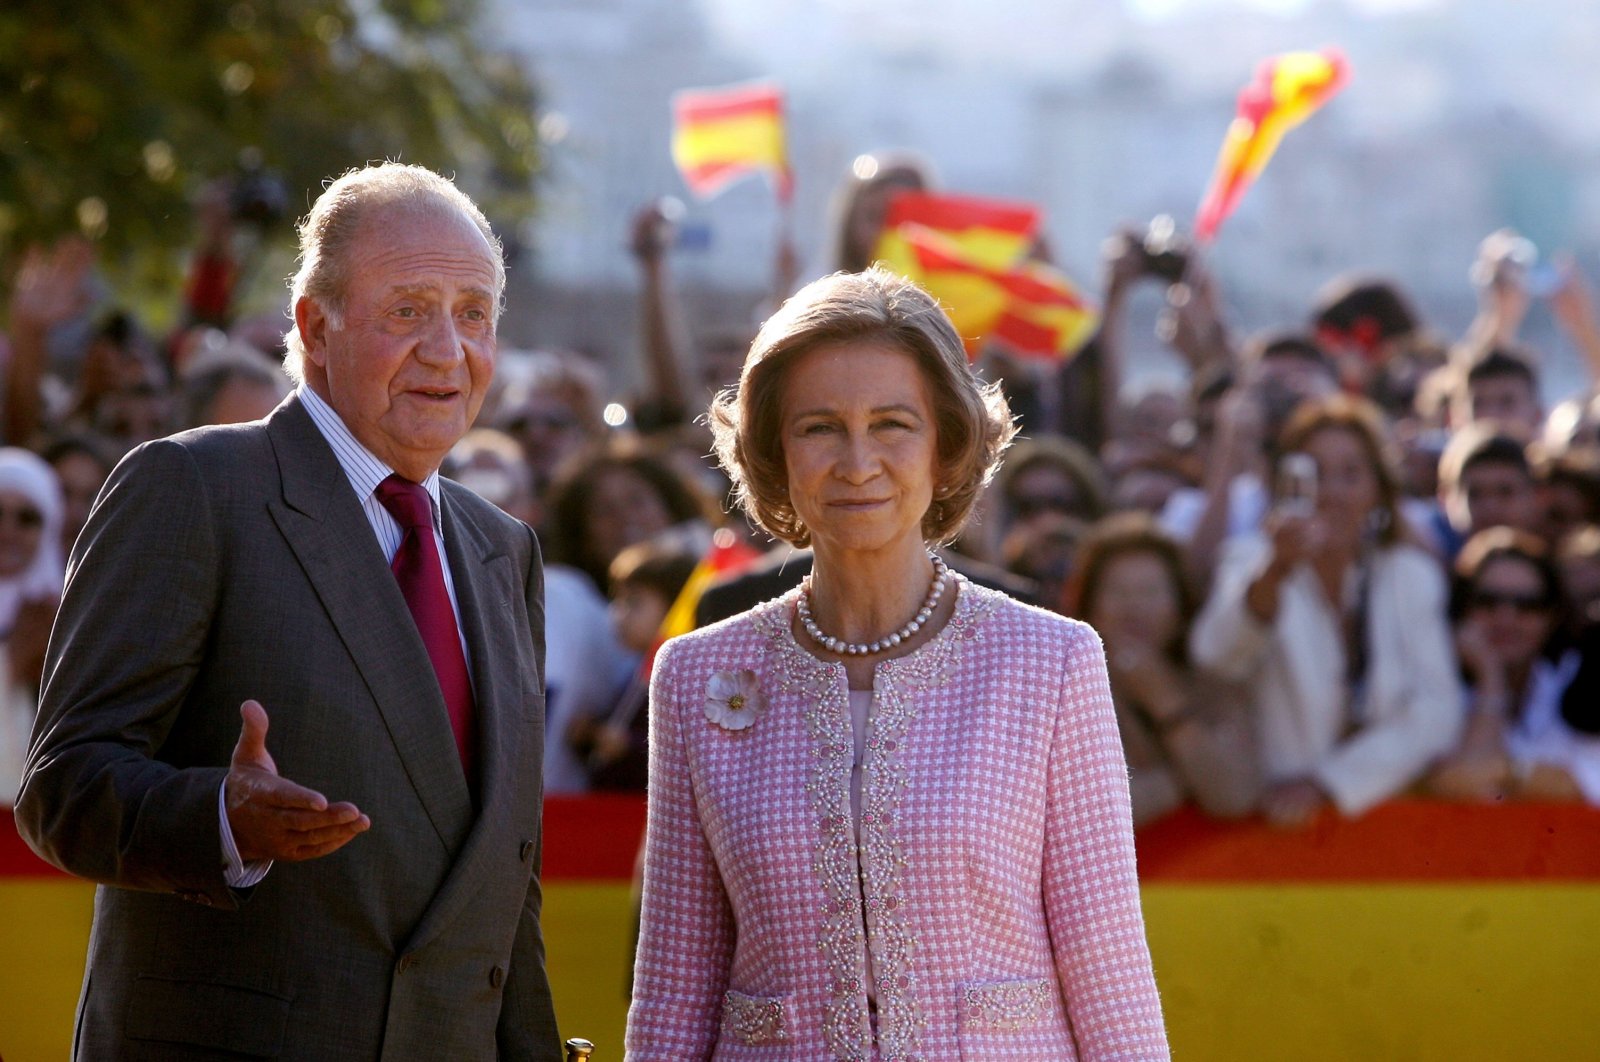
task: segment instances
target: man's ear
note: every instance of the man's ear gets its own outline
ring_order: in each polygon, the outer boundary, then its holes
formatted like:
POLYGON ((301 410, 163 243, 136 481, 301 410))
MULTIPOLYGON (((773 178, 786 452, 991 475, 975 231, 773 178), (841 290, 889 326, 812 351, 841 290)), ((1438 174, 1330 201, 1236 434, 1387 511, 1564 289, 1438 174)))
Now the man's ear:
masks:
POLYGON ((295 322, 307 360, 322 368, 326 368, 326 341, 329 324, 328 316, 316 299, 308 295, 303 295, 295 302, 295 322))

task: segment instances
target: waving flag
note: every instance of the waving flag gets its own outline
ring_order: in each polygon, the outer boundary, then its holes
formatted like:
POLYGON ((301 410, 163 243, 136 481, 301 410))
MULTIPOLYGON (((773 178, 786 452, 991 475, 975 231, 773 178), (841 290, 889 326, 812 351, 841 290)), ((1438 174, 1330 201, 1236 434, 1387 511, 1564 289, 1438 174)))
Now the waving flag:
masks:
POLYGON ((787 156, 782 94, 774 84, 756 83, 713 89, 684 90, 673 96, 674 129, 672 141, 673 159, 695 197, 709 199, 737 180, 754 173, 765 173, 774 185, 780 200, 788 201, 792 190, 792 178, 787 156))
POLYGON ((923 225, 908 222, 896 230, 907 250, 909 267, 899 271, 922 286, 943 304, 972 355, 988 340, 998 340, 1024 356, 1055 358, 1070 356, 1077 351, 1099 323, 1096 309, 1059 270, 1039 261, 1021 258, 999 266, 991 265, 952 237, 923 225))
POLYGON ((973 197, 904 191, 891 198, 873 258, 902 273, 915 266, 912 252, 901 229, 913 225, 932 231, 957 245, 963 258, 992 269, 1002 269, 1024 258, 1036 241, 1040 221, 1038 210, 1031 204, 973 197))
POLYGON ((1196 237, 1203 241, 1210 240, 1266 165, 1286 132, 1303 122, 1346 84, 1350 72, 1343 54, 1330 48, 1319 52, 1291 52, 1261 62, 1253 81, 1240 93, 1237 112, 1227 131, 1210 184, 1202 200, 1195 224, 1196 237))

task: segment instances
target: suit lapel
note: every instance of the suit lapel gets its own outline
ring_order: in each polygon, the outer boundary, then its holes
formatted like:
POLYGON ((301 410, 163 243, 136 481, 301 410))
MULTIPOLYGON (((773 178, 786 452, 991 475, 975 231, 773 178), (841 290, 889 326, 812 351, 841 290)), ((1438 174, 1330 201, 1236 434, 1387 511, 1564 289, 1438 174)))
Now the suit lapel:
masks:
POLYGON ((269 512, 293 551, 368 688, 419 799, 446 849, 455 853, 472 823, 473 811, 442 697, 423 643, 370 526, 331 449, 296 398, 289 399, 267 422, 278 461, 284 496, 269 503, 269 512))

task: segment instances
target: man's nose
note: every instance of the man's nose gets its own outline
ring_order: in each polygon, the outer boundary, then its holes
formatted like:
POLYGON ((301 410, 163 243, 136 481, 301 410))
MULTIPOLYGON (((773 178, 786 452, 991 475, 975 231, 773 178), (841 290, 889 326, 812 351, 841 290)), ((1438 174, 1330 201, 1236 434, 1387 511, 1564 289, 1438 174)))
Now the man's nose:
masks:
POLYGON ((430 363, 447 364, 462 360, 464 353, 461 336, 453 316, 449 314, 440 314, 432 319, 420 339, 417 350, 419 358, 430 363))

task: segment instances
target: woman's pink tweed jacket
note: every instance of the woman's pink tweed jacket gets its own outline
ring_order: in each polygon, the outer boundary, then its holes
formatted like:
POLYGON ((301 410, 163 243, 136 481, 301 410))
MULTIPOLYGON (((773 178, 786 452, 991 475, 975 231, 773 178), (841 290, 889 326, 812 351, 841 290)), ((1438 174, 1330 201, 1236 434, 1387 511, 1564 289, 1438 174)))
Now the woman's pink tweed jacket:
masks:
POLYGON ((791 632, 796 592, 667 644, 658 657, 652 686, 651 757, 643 922, 627 1036, 629 1062, 702 1060, 1000 1060, 1168 1059, 1168 1049, 1140 912, 1127 782, 1099 639, 1091 629, 962 581, 952 622, 916 652, 877 667, 875 715, 863 774, 860 876, 856 871, 849 788, 853 748, 845 671, 800 649, 791 632), (712 675, 746 673, 758 716, 748 729, 725 729, 705 714, 712 675), (869 1016, 865 954, 871 951, 877 1014, 869 1016))

